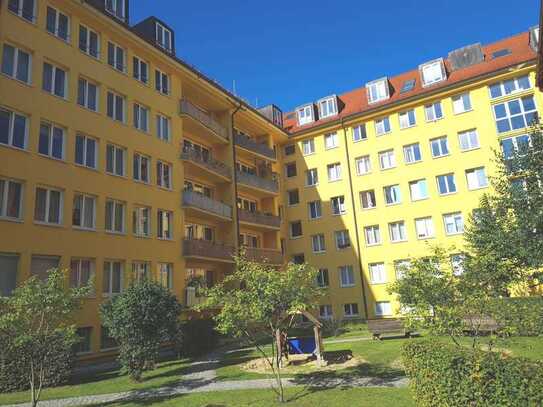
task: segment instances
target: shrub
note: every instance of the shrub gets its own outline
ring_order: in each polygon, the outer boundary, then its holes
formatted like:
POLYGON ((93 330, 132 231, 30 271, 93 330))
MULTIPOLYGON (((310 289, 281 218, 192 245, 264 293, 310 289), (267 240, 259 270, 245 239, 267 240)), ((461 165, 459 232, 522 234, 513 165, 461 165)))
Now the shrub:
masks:
POLYGON ((543 405, 543 362, 519 358, 511 358, 499 353, 451 346, 435 341, 417 341, 408 343, 403 348, 403 361, 417 405, 422 406, 539 406, 543 405))
POLYGON ((512 326, 513 334, 523 336, 539 336, 543 335, 543 297, 525 297, 505 298, 497 301, 496 313, 500 322, 506 326, 512 326))
POLYGON ((181 355, 190 357, 199 356, 208 352, 214 349, 218 343, 219 335, 215 329, 215 324, 213 320, 209 319, 195 319, 182 322, 181 330, 182 334, 181 349, 181 355))

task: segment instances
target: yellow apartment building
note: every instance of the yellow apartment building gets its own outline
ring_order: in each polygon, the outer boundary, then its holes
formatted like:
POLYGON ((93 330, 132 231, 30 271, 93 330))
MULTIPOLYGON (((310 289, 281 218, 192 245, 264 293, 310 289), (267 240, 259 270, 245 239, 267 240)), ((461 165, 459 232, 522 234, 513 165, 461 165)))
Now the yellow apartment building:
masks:
POLYGON ((0 295, 9 295, 15 286, 31 275, 43 276, 52 266, 68 269, 74 287, 93 279, 96 287, 75 319, 83 340, 78 351, 82 359, 112 356, 116 346, 100 324, 98 305, 121 291, 134 279, 153 278, 172 290, 188 310, 201 300, 194 289, 199 284, 213 285, 233 269, 232 253, 244 245, 250 258, 280 266, 286 261, 307 262, 320 269, 318 283, 327 288, 319 310, 321 318, 378 318, 396 315, 400 309, 385 287, 396 278, 400 263, 425 252, 429 242, 458 246, 455 268, 461 265, 463 223, 487 187, 493 168, 493 151, 502 146, 507 153, 526 140, 527 127, 543 103, 541 93, 534 88, 536 51, 539 33, 537 28, 484 47, 478 44, 457 50, 402 75, 381 78, 343 95, 330 95, 284 115, 274 104, 257 110, 175 56, 175 34, 168 24, 153 17, 131 25, 128 0, 8 0, 0 3, 0 295))

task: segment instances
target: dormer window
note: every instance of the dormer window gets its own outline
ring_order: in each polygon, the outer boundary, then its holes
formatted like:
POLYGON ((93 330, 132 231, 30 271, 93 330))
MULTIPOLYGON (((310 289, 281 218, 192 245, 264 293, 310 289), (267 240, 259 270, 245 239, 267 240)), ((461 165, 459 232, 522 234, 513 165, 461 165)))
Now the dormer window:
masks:
POLYGON ((314 121, 314 114, 313 105, 311 104, 298 108, 297 110, 298 124, 301 126, 310 123, 314 121))
POLYGON ((170 52, 172 51, 172 35, 171 31, 164 27, 164 26, 157 22, 156 25, 156 43, 167 51, 170 52))
POLYGON ((419 66, 419 70, 421 75, 423 86, 429 86, 442 81, 446 79, 446 74, 444 66, 443 59, 439 58, 419 66))
POLYGON ((125 0, 106 0, 105 3, 105 7, 106 11, 118 18, 118 19, 125 20, 126 13, 125 6, 125 0))
POLYGON ((384 100, 388 99, 390 96, 388 82, 386 77, 381 79, 370 82, 366 84, 367 94, 369 104, 370 103, 375 103, 384 100))
POLYGON ((337 106, 337 98, 334 94, 334 96, 327 97, 322 99, 317 102, 319 110, 319 118, 321 119, 336 115, 337 115, 338 111, 337 106))

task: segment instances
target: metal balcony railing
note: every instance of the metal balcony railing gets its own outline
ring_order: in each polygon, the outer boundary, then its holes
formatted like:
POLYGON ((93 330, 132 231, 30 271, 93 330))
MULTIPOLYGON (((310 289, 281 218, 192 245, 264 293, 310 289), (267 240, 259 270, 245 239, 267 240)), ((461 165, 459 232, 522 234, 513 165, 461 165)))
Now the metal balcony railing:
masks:
POLYGON ((236 133, 234 138, 235 144, 243 148, 256 153, 274 160, 276 159, 276 152, 265 144, 259 143, 243 134, 236 133))
POLYGON ((203 166, 214 172, 226 177, 231 178, 231 168, 222 162, 221 162, 210 157, 204 156, 202 153, 195 150, 194 149, 184 148, 181 154, 181 159, 185 160, 190 161, 203 166))
POLYGON ((262 263, 267 263, 275 265, 279 265, 283 263, 283 254, 279 250, 259 248, 255 248, 245 247, 245 253, 247 258, 252 261, 262 263))
POLYGON ((229 261, 233 261, 232 256, 234 250, 233 246, 228 245, 211 241, 194 239, 185 239, 183 242, 183 256, 188 257, 198 257, 211 258, 229 261))
POLYGON ((272 227, 279 228, 280 226, 280 218, 274 215, 248 211, 242 209, 238 209, 238 217, 240 221, 254 224, 258 224, 272 227))
POLYGON ((185 114, 189 116, 212 131, 219 136, 228 141, 228 136, 227 129, 223 126, 210 115, 199 108, 186 99, 180 99, 180 113, 185 114))
POLYGON ((183 206, 194 207, 202 210, 208 212, 212 213, 225 218, 232 219, 232 207, 226 204, 212 199, 200 193, 192 191, 183 191, 182 198, 183 206))
POLYGON ((237 170, 237 182, 246 185, 269 191, 277 194, 279 188, 277 180, 262 177, 237 170))

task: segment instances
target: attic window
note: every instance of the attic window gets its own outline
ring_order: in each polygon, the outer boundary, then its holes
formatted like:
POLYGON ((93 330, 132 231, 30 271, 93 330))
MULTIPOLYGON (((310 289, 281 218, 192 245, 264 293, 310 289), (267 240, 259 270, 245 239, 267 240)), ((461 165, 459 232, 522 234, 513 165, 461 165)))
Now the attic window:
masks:
POLYGON ((420 70, 423 84, 423 86, 429 86, 436 83, 440 82, 446 79, 446 74, 442 58, 434 60, 420 66, 419 69, 420 70))
POLYGON ((309 105, 303 106, 297 109, 298 124, 301 126, 310 123, 314 121, 314 113, 313 106, 314 105, 310 104, 309 105))
POLYGON ((332 116, 337 115, 338 111, 337 106, 337 98, 334 94, 334 96, 327 97, 320 100, 317 103, 319 111, 319 118, 323 119, 332 116))
POLYGON ((512 53, 510 49, 506 48, 502 49, 501 49, 492 53, 492 58, 494 59, 505 56, 509 55, 512 53))
POLYGON ((405 81, 400 91, 400 94, 408 92, 414 89, 416 81, 415 79, 412 79, 405 81))
POLYGON ((118 18, 122 20, 125 20, 125 0, 106 0, 105 3, 105 7, 106 11, 118 18))
POLYGON ((368 101, 370 103, 375 103, 389 98, 390 96, 389 91, 388 80, 386 77, 367 83, 366 85, 368 101))
POLYGON ((164 27, 164 26, 157 22, 156 25, 156 43, 167 51, 170 52, 172 51, 172 35, 171 31, 164 27))

